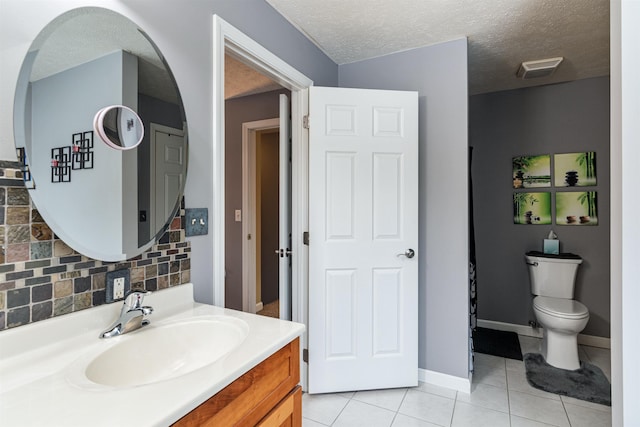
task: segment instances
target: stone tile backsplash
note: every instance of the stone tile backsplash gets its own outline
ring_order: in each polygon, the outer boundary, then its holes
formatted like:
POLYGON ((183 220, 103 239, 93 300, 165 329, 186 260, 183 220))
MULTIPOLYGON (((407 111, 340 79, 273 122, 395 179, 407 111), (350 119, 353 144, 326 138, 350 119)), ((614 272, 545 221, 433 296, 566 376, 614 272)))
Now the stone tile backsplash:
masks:
POLYGON ((131 287, 153 291, 190 282, 190 244, 185 241, 184 220, 184 204, 159 242, 146 252, 132 259, 120 262, 104 262, 92 259, 77 253, 56 236, 44 221, 31 201, 17 162, 0 161, 0 330, 15 327, 84 309, 105 304, 105 277, 107 272, 126 268, 130 270, 131 287))

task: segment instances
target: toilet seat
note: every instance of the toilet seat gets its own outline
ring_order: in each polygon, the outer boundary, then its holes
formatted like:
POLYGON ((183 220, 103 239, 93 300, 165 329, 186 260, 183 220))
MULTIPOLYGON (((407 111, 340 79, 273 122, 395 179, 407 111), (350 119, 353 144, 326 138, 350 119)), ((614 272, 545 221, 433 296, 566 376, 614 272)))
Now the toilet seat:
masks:
POLYGON ((588 308, 583 304, 578 301, 574 300, 559 298, 538 296, 533 299, 533 307, 538 310, 551 316, 569 319, 582 319, 589 316, 588 308))

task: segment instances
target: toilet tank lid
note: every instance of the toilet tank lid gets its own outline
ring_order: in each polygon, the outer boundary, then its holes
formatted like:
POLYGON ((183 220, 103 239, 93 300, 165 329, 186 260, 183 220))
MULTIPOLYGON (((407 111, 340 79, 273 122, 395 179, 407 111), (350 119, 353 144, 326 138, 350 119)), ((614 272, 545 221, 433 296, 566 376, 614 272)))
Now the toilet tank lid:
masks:
POLYGON ((575 254, 571 253, 549 254, 544 253, 539 251, 530 251, 525 253, 528 256, 532 256, 544 258, 559 259, 565 259, 580 260, 583 259, 579 256, 575 254))

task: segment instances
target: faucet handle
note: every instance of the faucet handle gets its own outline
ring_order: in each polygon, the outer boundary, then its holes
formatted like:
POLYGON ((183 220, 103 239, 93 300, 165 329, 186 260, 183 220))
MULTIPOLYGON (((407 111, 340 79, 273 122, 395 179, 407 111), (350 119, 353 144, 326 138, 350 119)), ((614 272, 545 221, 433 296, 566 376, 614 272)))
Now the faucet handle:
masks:
POLYGON ((145 296, 152 293, 150 291, 146 291, 143 289, 136 289, 130 291, 126 296, 124 301, 124 305, 129 309, 137 309, 142 307, 142 302, 145 296))

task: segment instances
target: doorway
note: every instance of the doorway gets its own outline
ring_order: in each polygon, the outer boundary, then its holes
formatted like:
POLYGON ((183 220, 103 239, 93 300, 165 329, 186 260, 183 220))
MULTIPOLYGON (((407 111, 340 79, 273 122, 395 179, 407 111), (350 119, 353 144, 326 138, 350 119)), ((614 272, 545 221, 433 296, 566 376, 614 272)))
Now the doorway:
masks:
MULTIPOLYGON (((303 116, 308 113, 308 89, 314 82, 218 16, 214 14, 213 21, 214 30, 213 57, 214 80, 213 85, 213 121, 214 139, 212 165, 213 171, 213 211, 223 213, 214 217, 210 230, 214 234, 212 267, 213 303, 219 306, 225 305, 225 280, 228 273, 225 269, 226 247, 225 218, 233 214, 233 208, 225 204, 225 90, 224 86, 225 52, 231 56, 267 76, 284 88, 291 91, 291 204, 292 208, 291 221, 291 250, 295 255, 292 260, 291 273, 291 297, 292 301, 291 320, 307 324, 307 291, 304 284, 308 276, 308 247, 304 242, 304 232, 308 230, 308 136, 303 127, 303 116)), ((306 364, 301 364, 301 383, 306 389, 307 369, 306 364)), ((307 348, 307 332, 301 336, 301 348, 307 348)))
POLYGON ((243 311, 280 318, 279 253, 280 216, 290 214, 281 211, 278 202, 280 195, 279 169, 280 165, 280 119, 271 119, 242 123, 242 182, 242 277, 243 311))
POLYGON ((256 268, 256 308, 260 307, 256 314, 280 318, 279 277, 278 271, 279 267, 278 258, 274 252, 279 246, 279 211, 278 206, 274 201, 279 199, 279 182, 278 178, 279 162, 279 129, 271 129, 258 132, 256 136, 256 201, 255 205, 257 257, 256 268))
POLYGON ((253 68, 232 57, 229 52, 225 50, 225 94, 229 94, 225 101, 225 234, 225 307, 252 313, 260 312, 291 321, 291 266, 290 249, 291 201, 290 116, 290 96, 291 92, 253 68))

